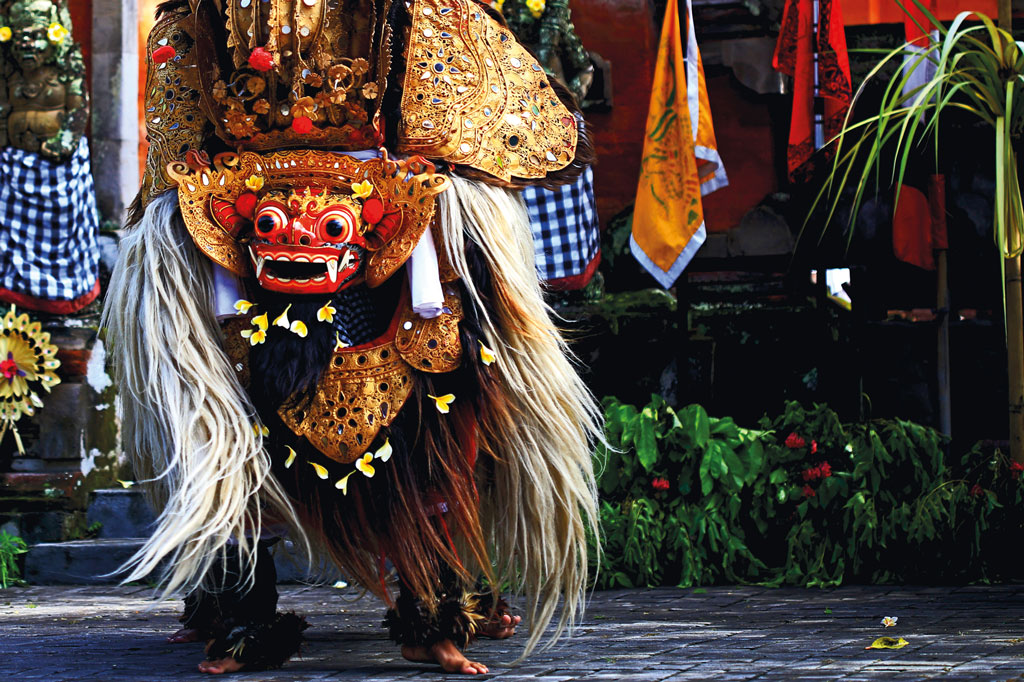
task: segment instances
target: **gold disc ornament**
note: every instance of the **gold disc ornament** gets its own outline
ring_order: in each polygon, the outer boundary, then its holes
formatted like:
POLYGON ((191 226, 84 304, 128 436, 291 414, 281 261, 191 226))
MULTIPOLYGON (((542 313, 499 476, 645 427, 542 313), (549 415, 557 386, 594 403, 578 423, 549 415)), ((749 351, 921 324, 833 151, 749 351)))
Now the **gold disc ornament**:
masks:
POLYGON ((13 433, 20 455, 25 452, 16 424, 23 415, 34 415, 35 409, 44 406, 39 394, 40 388, 48 393, 61 381, 54 371, 61 365, 56 357, 57 347, 50 343, 50 333, 42 331, 41 323, 30 319, 27 313, 18 314, 14 305, 0 320, 0 442, 9 430, 13 433))

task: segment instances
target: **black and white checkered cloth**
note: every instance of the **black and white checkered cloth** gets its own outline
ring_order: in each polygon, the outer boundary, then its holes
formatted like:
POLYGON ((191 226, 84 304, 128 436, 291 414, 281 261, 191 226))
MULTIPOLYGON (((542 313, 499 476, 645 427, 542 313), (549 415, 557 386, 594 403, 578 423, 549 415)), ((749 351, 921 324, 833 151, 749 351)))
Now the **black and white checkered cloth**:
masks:
POLYGON ((582 275, 599 254, 600 246, 599 224, 593 186, 593 170, 589 166, 573 184, 564 185, 554 190, 548 190, 538 187, 527 187, 522 193, 531 219, 535 249, 536 267, 540 278, 549 282, 582 275))
POLYGON ((36 154, 9 147, 0 149, 0 288, 48 301, 70 301, 89 293, 97 283, 99 258, 97 239, 98 221, 87 141, 83 138, 75 154, 65 163, 55 163, 36 154))

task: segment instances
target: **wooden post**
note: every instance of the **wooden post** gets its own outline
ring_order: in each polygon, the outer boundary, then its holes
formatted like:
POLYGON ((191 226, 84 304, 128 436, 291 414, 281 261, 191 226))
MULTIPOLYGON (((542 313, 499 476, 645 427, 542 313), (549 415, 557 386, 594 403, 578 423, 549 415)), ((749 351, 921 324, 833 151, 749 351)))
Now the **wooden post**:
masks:
MULTIPOLYGON (((1022 314, 1021 257, 1018 257, 1005 261, 1005 318, 1007 341, 1008 366, 1009 408, 1010 420, 1009 429, 1010 451, 1013 461, 1024 463, 1024 318, 1022 314)), ((998 0, 998 26, 1007 31, 1012 31, 1012 13, 1011 0, 998 0)), ((1003 210, 1002 206, 997 206, 995 210, 1003 210)))

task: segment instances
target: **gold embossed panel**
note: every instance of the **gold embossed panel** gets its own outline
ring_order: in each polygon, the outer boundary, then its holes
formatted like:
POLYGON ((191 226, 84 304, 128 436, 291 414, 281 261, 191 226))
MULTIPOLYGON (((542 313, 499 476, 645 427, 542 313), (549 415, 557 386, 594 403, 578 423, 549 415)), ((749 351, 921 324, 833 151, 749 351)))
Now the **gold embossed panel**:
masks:
POLYGON ((463 310, 460 297, 454 284, 444 284, 444 310, 437 318, 423 319, 409 308, 403 312, 395 338, 395 345, 399 353, 411 366, 420 371, 434 373, 452 372, 461 365, 462 351, 459 332, 459 323, 463 318, 463 310))
POLYGON ((414 376, 412 371, 390 341, 368 349, 343 349, 335 352, 319 383, 315 396, 303 404, 291 399, 277 411, 286 425, 297 435, 304 437, 325 456, 340 463, 351 463, 365 453, 382 427, 390 425, 412 392, 414 376))
POLYGON ((412 22, 401 106, 402 112, 398 150, 474 167, 506 181, 513 177, 537 179, 567 166, 575 156, 577 133, 575 118, 558 99, 538 62, 517 42, 512 33, 488 16, 473 0, 415 0, 411 8, 412 22))
POLYGON ((144 206, 154 197, 174 187, 174 182, 167 172, 168 163, 183 160, 188 151, 202 149, 207 118, 200 108, 192 39, 184 28, 190 21, 186 11, 170 12, 158 22, 149 35, 147 46, 148 68, 144 99, 146 128, 149 147, 141 190, 144 206), (162 49, 161 60, 172 50, 174 55, 159 63, 153 62, 153 54, 162 49))

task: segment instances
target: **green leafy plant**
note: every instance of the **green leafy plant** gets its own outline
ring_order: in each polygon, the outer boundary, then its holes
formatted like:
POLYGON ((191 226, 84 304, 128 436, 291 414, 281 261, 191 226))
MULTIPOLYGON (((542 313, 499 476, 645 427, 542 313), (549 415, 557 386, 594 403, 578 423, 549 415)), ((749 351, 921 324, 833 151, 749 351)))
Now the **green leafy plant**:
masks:
POLYGON ((0 590, 20 582, 20 570, 18 564, 18 555, 23 554, 29 550, 23 538, 11 535, 5 531, 0 531, 0 590))
POLYGON ((604 588, 667 585, 692 586, 719 582, 829 586, 852 580, 872 582, 999 579, 1020 574, 1001 550, 1024 539, 1022 471, 1024 466, 1010 461, 999 451, 977 446, 952 467, 946 460, 947 441, 933 429, 902 420, 879 420, 845 425, 825 404, 806 408, 792 401, 778 417, 763 419, 758 429, 742 429, 730 418, 715 419, 697 404, 676 410, 656 395, 641 409, 609 397, 604 400, 607 438, 612 447, 597 452, 604 548, 596 573, 597 585, 604 588))

